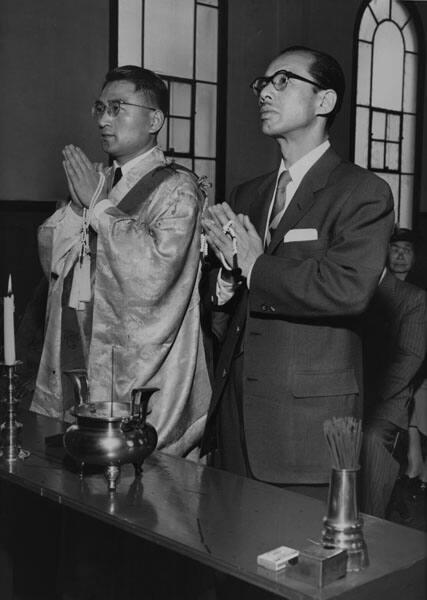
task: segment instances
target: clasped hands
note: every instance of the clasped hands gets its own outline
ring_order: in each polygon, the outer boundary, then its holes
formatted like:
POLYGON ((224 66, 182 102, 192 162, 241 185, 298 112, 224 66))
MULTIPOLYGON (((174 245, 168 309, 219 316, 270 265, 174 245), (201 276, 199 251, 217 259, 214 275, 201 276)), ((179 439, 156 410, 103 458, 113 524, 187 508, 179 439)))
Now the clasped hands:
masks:
MULTIPOLYGON (((89 207, 91 200, 97 189, 100 179, 100 175, 103 171, 103 167, 102 163, 92 163, 80 148, 73 145, 67 145, 63 150, 63 165, 67 180, 69 189, 73 204, 77 210, 89 207)), ((101 197, 106 197, 106 183, 105 181, 101 197)))
POLYGON ((202 216, 202 225, 205 232, 208 243, 220 261, 224 258, 228 265, 233 265, 233 242, 231 236, 226 233, 224 229, 231 220, 235 236, 237 248, 237 254, 238 266, 241 270, 243 277, 247 277, 258 257, 263 254, 263 243, 255 228, 247 215, 240 214, 236 215, 227 203, 222 203, 206 208, 202 216))

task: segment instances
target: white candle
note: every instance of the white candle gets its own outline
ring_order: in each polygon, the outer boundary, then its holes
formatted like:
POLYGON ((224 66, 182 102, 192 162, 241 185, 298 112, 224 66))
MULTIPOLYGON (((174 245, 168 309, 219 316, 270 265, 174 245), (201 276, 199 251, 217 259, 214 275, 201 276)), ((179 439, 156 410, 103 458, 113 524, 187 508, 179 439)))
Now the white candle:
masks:
POLYGON ((4 299, 4 363, 9 366, 14 365, 16 361, 15 348, 14 321, 14 298, 12 290, 12 284, 11 275, 9 275, 8 288, 7 296, 4 299))

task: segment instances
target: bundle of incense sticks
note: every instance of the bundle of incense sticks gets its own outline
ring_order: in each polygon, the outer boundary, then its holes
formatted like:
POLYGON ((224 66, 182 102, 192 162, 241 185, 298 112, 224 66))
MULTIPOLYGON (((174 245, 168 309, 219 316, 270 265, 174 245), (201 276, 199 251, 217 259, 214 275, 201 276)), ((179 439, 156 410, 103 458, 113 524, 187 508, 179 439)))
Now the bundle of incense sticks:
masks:
POLYGON ((324 422, 324 432, 330 453, 333 468, 338 469, 351 469, 358 468, 362 437, 361 421, 353 417, 335 417, 324 422))

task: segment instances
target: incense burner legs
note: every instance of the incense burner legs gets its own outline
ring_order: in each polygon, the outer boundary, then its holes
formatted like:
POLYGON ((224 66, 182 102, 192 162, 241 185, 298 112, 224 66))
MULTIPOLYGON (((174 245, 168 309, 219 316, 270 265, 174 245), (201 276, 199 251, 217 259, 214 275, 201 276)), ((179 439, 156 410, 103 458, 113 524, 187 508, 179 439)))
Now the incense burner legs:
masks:
POLYGON ((18 402, 14 397, 14 374, 16 366, 21 362, 17 361, 12 365, 7 365, 2 363, 3 367, 7 370, 8 386, 7 397, 4 402, 6 405, 6 418, 0 427, 0 435, 1 443, 0 456, 9 461, 14 461, 19 458, 23 459, 28 457, 30 453, 22 448, 21 444, 22 434, 22 424, 16 420, 16 409, 18 402))
POLYGON ((357 503, 357 476, 359 469, 338 469, 332 468, 327 509, 327 514, 323 521, 322 541, 323 547, 345 549, 348 555, 347 566, 347 571, 358 571, 368 566, 369 562, 367 550, 363 535, 363 520, 359 515, 357 503))

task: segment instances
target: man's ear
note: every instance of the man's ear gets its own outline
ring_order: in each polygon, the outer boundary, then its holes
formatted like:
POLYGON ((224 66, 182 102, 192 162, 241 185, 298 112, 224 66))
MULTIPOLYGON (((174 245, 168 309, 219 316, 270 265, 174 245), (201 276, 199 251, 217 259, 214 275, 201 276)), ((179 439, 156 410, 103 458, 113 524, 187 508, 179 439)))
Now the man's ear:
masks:
POLYGON ((318 93, 322 95, 319 103, 318 114, 320 116, 326 116, 330 114, 333 110, 336 104, 337 100, 337 95, 335 91, 331 89, 322 90, 322 91, 318 93))
POLYGON ((158 109, 151 111, 151 118, 150 133, 157 134, 163 126, 165 119, 164 113, 159 109, 158 109))

